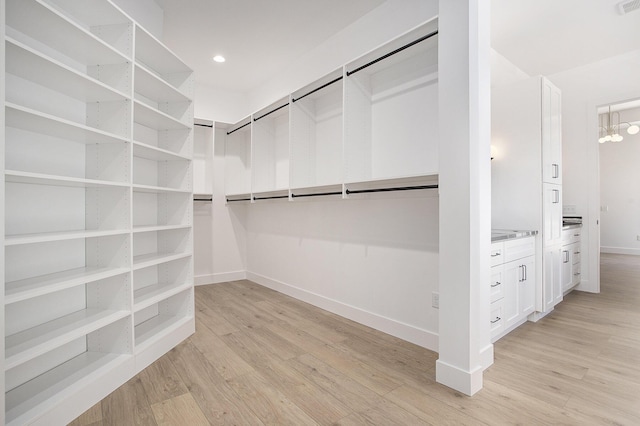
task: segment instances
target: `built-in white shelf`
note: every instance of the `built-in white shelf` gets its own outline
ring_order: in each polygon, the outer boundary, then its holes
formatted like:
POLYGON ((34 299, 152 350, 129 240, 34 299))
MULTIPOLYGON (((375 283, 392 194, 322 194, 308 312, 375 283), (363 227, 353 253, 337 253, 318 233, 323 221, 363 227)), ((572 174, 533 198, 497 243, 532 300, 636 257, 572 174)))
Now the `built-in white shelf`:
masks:
POLYGON ((174 54, 160 41, 141 27, 136 26, 136 61, 142 64, 162 78, 166 79, 167 75, 184 74, 192 72, 188 66, 174 54))
POLYGON ((157 102, 191 102, 191 99, 182 92, 149 70, 144 66, 138 63, 135 67, 135 82, 136 92, 147 98, 155 100, 157 102))
POLYGON ((159 302, 184 291, 192 287, 193 283, 188 282, 177 285, 173 284, 158 284, 150 285, 135 291, 134 294, 134 312, 137 312, 159 302))
POLYGON ((129 315, 129 311, 86 309, 48 322, 43 324, 9 336, 5 337, 5 360, 4 365, 6 371, 13 368, 68 342, 97 330, 129 315))
POLYGON ((99 180, 58 176, 37 173, 5 170, 5 180, 6 182, 56 186, 69 187, 92 188, 100 187, 117 188, 127 188, 130 186, 126 183, 99 180))
POLYGON ((10 38, 6 38, 6 73, 15 75, 45 87, 50 88, 74 98, 86 102, 98 102, 123 101, 130 99, 128 95, 117 90, 52 58, 48 57, 25 45, 10 38))
POLYGON ((5 105, 5 126, 29 131, 33 131, 47 135, 72 141, 85 144, 120 143, 125 143, 129 140, 123 137, 81 124, 67 120, 29 108, 8 102, 5 105))
POLYGON ((133 187, 134 192, 153 193, 177 193, 190 194, 192 190, 184 189, 178 189, 172 188, 162 187, 147 185, 134 184, 133 187))
POLYGON ((191 226, 190 224, 179 224, 177 225, 156 225, 138 226, 134 226, 133 231, 135 233, 153 232, 160 231, 165 231, 185 229, 189 229, 191 226))
POLYGON ((3 384, 6 403, 6 424, 65 424, 121 384, 193 332, 193 232, 192 227, 193 71, 110 0, 7 0, 3 3, 5 74, 3 167, 4 187, 4 302, 5 372, 3 384), (136 349, 135 326, 156 316, 173 318, 173 322, 159 322, 144 332, 144 354, 136 349))
POLYGON ((158 315, 140 324, 135 327, 135 339, 136 349, 141 350, 153 343, 157 340, 179 328, 185 324, 193 320, 192 316, 158 315))
POLYGON ((129 267, 104 267, 86 266, 88 267, 77 268, 5 283, 5 303, 6 305, 41 296, 88 283, 112 277, 129 272, 129 267))
POLYGON ((192 256, 191 252, 171 252, 167 253, 152 253, 134 256, 133 259, 133 269, 136 270, 144 268, 157 265, 162 263, 166 263, 171 261, 181 259, 192 256))
POLYGON ((133 141, 133 155, 142 158, 144 158, 156 161, 166 161, 189 160, 189 157, 181 154, 176 153, 162 148, 156 147, 139 142, 133 141))
POLYGON ((137 100, 134 103, 134 121, 146 127, 157 130, 184 129, 190 128, 190 125, 179 120, 161 111, 143 103, 137 100))
POLYGON ((132 359, 132 355, 128 354, 94 352, 88 351, 69 360, 6 393, 6 415, 5 420, 7 425, 17 425, 24 424, 33 419, 34 415, 38 412, 53 408, 62 401, 73 396, 91 384, 96 377, 101 377, 132 359))
POLYGON ((50 242, 70 240, 113 236, 122 235, 128 235, 129 230, 116 229, 114 230, 79 230, 58 232, 42 233, 15 235, 5 235, 5 246, 9 246, 50 242))
MULTIPOLYGON (((132 60, 100 39, 89 31, 71 20, 44 2, 35 0, 11 0, 6 2, 6 24, 8 28, 8 33, 12 34, 13 30, 44 43, 52 49, 84 65, 107 64, 115 64, 132 60)), ((97 4, 104 5, 105 1, 79 1, 98 10, 97 4)), ((107 11, 102 16, 107 18, 107 11)), ((114 9, 106 7, 101 9, 114 9)), ((105 21, 104 25, 108 25, 105 21)))

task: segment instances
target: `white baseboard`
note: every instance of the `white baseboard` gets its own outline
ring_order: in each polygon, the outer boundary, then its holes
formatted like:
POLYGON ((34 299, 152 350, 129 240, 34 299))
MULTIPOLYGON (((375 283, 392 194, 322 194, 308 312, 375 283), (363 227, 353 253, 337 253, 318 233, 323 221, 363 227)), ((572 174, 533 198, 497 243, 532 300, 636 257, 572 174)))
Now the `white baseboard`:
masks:
POLYGON ((640 249, 632 248, 612 247, 600 246, 600 253, 619 254, 636 255, 640 256, 640 249))
POLYGON ((437 382, 470 396, 471 396, 483 388, 483 366, 479 366, 472 371, 468 371, 447 363, 439 359, 436 362, 436 380, 437 382))
POLYGON ((290 296, 354 321, 436 352, 438 351, 438 334, 373 313, 308 291, 252 272, 247 272, 247 279, 274 290, 290 296))
POLYGON ((194 277, 194 285, 196 286, 221 283, 224 282, 241 280, 247 277, 246 271, 242 270, 243 271, 236 271, 220 273, 209 274, 203 275, 198 275, 194 277))

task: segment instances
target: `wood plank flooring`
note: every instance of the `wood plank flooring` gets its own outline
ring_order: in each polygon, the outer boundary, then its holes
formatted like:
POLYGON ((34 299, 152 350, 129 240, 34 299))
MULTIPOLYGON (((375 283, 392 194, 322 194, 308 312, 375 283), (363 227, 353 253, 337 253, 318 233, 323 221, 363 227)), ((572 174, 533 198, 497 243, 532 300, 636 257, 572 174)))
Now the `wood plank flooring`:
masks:
POLYGON ((549 315, 537 323, 527 323, 495 343, 495 364, 484 373, 484 389, 470 398, 434 382, 437 354, 246 281, 196 287, 196 333, 74 421, 71 425, 331 425, 504 425, 516 424, 535 425, 640 425, 640 257, 620 255, 602 255, 602 294, 572 293, 549 315))

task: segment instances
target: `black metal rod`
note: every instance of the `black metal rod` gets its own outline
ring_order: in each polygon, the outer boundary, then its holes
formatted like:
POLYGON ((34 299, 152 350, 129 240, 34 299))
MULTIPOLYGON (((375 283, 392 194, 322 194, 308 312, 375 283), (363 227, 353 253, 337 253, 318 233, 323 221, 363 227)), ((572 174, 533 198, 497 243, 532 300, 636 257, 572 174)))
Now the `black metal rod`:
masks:
POLYGON ((213 128, 213 125, 206 124, 194 123, 195 126, 199 126, 204 127, 213 128))
POLYGON ((340 192, 329 192, 319 193, 299 194, 291 194, 292 198, 305 197, 326 196, 337 195, 342 195, 342 194, 341 190, 340 192))
POLYGON ((276 199, 280 199, 289 198, 289 196, 287 195, 281 195, 279 196, 273 196, 257 197, 253 197, 253 200, 263 200, 276 199))
POLYGON ((288 101, 287 103, 268 112, 258 117, 253 119, 254 122, 259 120, 281 109, 289 105, 288 101))
POLYGON ((424 36, 405 45, 374 60, 351 71, 347 71, 345 75, 349 76, 362 70, 378 62, 383 60, 404 50, 412 46, 430 38, 438 34, 438 30, 424 36))
POLYGON ((304 98, 305 97, 310 95, 326 87, 343 79, 343 76, 341 76, 337 78, 303 95, 297 98, 292 98, 292 102, 296 102, 304 98))
POLYGON ((194 198, 193 201, 204 202, 212 202, 212 198, 194 198))
POLYGON ((248 123, 246 123, 239 127, 229 132, 227 132, 227 135, 229 135, 247 126, 251 124, 250 120, 248 123))
POLYGON ((251 201, 251 198, 232 199, 228 199, 227 197, 226 201, 228 202, 245 201, 251 201))
POLYGON ((400 191, 417 190, 434 189, 438 189, 438 185, 423 185, 421 186, 397 187, 386 188, 366 189, 358 190, 354 190, 346 189, 346 195, 353 194, 369 193, 382 192, 400 191))

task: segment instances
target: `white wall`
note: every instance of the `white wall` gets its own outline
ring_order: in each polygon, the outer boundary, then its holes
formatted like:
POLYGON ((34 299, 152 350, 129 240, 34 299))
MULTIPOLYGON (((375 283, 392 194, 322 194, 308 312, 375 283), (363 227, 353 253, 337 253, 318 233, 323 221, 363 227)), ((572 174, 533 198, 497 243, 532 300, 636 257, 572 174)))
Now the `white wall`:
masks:
POLYGON ((162 40, 163 34, 163 27, 164 13, 162 8, 153 0, 113 0, 113 2, 140 24, 145 29, 160 40, 162 40))
MULTIPOLYGON (((640 255, 640 242, 637 238, 640 234, 640 166, 640 134, 630 135, 623 130, 621 134, 624 138, 622 142, 616 143, 609 142, 599 145, 600 163, 600 191, 601 199, 600 203, 605 209, 601 210, 601 252, 631 254, 640 255)), ((640 108, 620 111, 620 118, 622 122, 640 121, 640 108)))
POLYGON ((491 73, 491 87, 495 86, 508 85, 519 81, 528 79, 530 76, 523 71, 499 53, 492 48, 490 53, 491 73))
POLYGON ((599 194, 598 146, 597 139, 598 128, 596 106, 606 105, 640 97, 640 50, 548 76, 550 80, 562 90, 563 162, 563 204, 576 206, 577 214, 583 216, 582 251, 582 282, 578 289, 589 291, 599 291, 598 281, 599 271, 599 194))
POLYGON ((248 116, 252 112, 249 106, 248 95, 244 93, 240 93, 210 86, 196 81, 195 92, 194 116, 200 118, 215 121, 221 123, 228 123, 233 124, 248 116))

